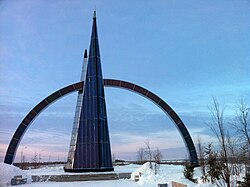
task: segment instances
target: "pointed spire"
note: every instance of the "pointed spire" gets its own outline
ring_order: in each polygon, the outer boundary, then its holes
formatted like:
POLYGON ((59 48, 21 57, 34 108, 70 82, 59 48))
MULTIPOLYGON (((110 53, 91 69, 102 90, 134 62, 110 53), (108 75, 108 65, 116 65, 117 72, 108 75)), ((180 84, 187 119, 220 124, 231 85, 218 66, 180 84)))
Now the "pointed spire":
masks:
POLYGON ((87 49, 85 49, 84 53, 84 57, 86 60, 87 56, 87 49))
POLYGON ((97 26, 96 11, 94 11, 92 26, 92 31, 90 44, 90 48, 88 52, 89 53, 88 56, 89 60, 87 61, 97 62, 96 58, 97 59, 100 58, 100 54, 99 47, 98 39, 97 26), (93 60, 94 59, 96 60, 93 60))
MULTIPOLYGON (((71 171, 114 171, 112 164, 110 144, 108 127, 106 107, 104 88, 104 83, 102 75, 100 54, 98 40, 96 17, 96 11, 94 11, 93 20, 92 31, 90 43, 90 47, 88 53, 88 58, 83 60, 88 60, 87 64, 87 68, 86 75, 84 81, 84 86, 82 100, 80 109, 82 108, 80 112, 78 133, 77 136, 77 140, 74 153, 73 164, 71 171)), ((70 171, 69 169, 64 171, 70 171)))
POLYGON ((96 37, 97 37, 97 29, 96 16, 96 11, 94 11, 93 15, 93 19, 92 30, 92 34, 91 38, 96 37))

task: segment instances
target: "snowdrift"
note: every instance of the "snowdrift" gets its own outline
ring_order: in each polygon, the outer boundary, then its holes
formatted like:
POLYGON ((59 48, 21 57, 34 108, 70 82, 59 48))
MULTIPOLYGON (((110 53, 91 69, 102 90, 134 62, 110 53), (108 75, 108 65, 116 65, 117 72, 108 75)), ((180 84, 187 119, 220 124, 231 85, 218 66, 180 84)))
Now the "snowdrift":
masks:
POLYGON ((11 179, 18 175, 22 175, 23 178, 27 178, 27 183, 31 183, 32 179, 31 181, 31 176, 30 176, 24 171, 19 168, 12 165, 7 164, 3 163, 0 163, 0 187, 9 186, 11 185, 11 179))
MULTIPOLYGON (((148 162, 135 170, 131 175, 131 179, 134 180, 136 175, 140 175, 139 180, 137 183, 140 185, 155 184, 163 184, 167 183, 169 187, 170 185, 171 187, 171 182, 174 181, 182 183, 188 185, 188 187, 205 186, 207 185, 203 184, 196 184, 186 179, 183 174, 183 166, 169 165, 161 165, 157 174, 155 175, 155 170, 150 168, 150 163, 148 162)), ((195 172, 195 177, 199 178, 199 174, 200 174, 198 167, 195 172)), ((154 169, 154 163, 152 163, 154 169)))

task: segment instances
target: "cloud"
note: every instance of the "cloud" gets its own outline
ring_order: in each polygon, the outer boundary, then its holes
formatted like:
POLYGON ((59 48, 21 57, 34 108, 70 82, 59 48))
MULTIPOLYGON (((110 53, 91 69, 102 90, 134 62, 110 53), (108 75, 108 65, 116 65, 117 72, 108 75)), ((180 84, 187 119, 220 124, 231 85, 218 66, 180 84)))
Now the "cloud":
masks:
MULTIPOLYGON (((29 162, 36 152, 37 154, 41 153, 44 157, 48 158, 49 155, 54 155, 54 159, 57 159, 58 155, 64 162, 64 160, 67 155, 69 146, 70 138, 70 134, 68 134, 64 132, 57 129, 49 129, 42 131, 43 130, 32 129, 31 131, 27 131, 20 144, 17 151, 16 156, 15 162, 20 161, 20 157, 22 150, 29 162)), ((4 158, 7 148, 8 144, 6 143, 1 143, 0 146, 0 157, 4 158)), ((9 137, 9 134, 4 136, 9 137)), ((5 138, 2 135, 1 138, 5 138)))
POLYGON ((145 147, 145 142, 148 140, 150 142, 150 146, 154 149, 158 148, 161 149, 180 148, 185 146, 185 145, 180 134, 175 130, 165 130, 156 132, 149 134, 145 134, 143 129, 141 129, 141 135, 129 133, 127 132, 123 132, 112 134, 111 133, 112 150, 113 152, 118 153, 122 153, 126 154, 128 152, 133 152, 135 153, 139 148, 144 147, 145 147))
POLYGON ((39 129, 34 129, 27 131, 27 132, 22 140, 23 144, 29 144, 34 145, 38 144, 49 145, 53 142, 54 145, 60 145, 64 144, 68 145, 69 143, 71 133, 70 135, 68 132, 64 132, 64 131, 60 129, 51 128, 49 129, 43 129, 45 130, 39 129))

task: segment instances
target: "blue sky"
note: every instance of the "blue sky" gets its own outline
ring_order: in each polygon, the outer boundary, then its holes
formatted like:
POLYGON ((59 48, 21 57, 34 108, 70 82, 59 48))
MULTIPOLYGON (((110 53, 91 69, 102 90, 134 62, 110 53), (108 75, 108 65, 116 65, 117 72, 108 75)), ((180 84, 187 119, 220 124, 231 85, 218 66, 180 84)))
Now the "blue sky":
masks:
MULTIPOLYGON (((121 79, 135 83, 153 92, 162 98, 177 112, 184 122, 194 140, 200 135, 206 141, 215 141, 205 124, 210 118, 208 107, 214 95, 226 107, 228 116, 232 116, 238 100, 243 97, 249 105, 250 81, 250 0, 226 0, 212 1, 192 0, 124 1, 108 0, 104 1, 84 0, 79 1, 59 0, 24 0, 20 1, 12 0, 1 0, 0 5, 0 105, 0 157, 2 161, 10 139, 18 125, 29 111, 40 101, 56 90, 80 80, 83 52, 85 48, 89 49, 93 10, 97 10, 98 31, 103 73, 104 78, 121 79)), ((110 133, 112 148, 116 158, 125 159, 134 159, 136 150, 144 145, 145 140, 149 140, 154 148, 158 147, 165 151, 164 158, 185 158, 186 154, 183 141, 173 124, 163 112, 152 103, 144 98, 128 91, 112 88, 105 88, 110 133)), ((37 152, 43 154, 43 161, 48 160, 49 155, 54 159, 64 160, 67 155, 72 126, 77 93, 65 97, 48 108, 36 119, 28 130, 23 139, 17 154, 18 162, 21 150, 25 150, 27 161, 37 152)))

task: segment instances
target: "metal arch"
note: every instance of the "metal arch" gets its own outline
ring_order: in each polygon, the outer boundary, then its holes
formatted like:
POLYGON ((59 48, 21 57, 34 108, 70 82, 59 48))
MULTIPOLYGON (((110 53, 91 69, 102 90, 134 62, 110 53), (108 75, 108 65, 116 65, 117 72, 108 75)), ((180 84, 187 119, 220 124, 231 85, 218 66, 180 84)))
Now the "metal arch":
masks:
MULTIPOLYGON (((169 105, 159 97, 153 93, 146 89, 135 84, 128 82, 120 80, 108 79, 104 79, 104 85, 109 87, 113 87, 122 88, 132 91, 141 95, 145 97, 153 102, 166 113, 169 117, 174 123, 179 131, 184 141, 189 154, 190 161, 193 166, 198 166, 198 160, 197 155, 194 144, 188 131, 181 119, 179 117, 169 105)), ((77 82, 79 83, 72 84, 57 91, 53 93, 47 97, 34 107, 26 116, 18 127, 13 136, 9 145, 6 153, 4 162, 8 164, 12 164, 18 147, 25 132, 34 119, 47 107, 52 103, 58 99, 72 92, 76 91, 80 91, 83 87, 83 82, 77 82)))
POLYGON ((55 101, 61 97, 72 92, 76 91, 81 90, 83 86, 83 82, 80 82, 73 84, 56 91, 47 97, 35 106, 26 116, 22 121, 15 132, 11 140, 9 145, 5 156, 4 163, 11 164, 12 164, 18 147, 25 132, 28 128, 32 122, 43 110, 55 101))
POLYGON ((195 167, 199 165, 197 155, 194 144, 190 135, 186 127, 182 121, 172 108, 163 100, 155 94, 144 88, 132 83, 123 81, 122 80, 104 79, 104 85, 107 86, 122 88, 132 91, 141 95, 145 97, 153 102, 166 113, 169 118, 173 121, 180 133, 184 141, 189 154, 189 158, 192 165, 195 167))

